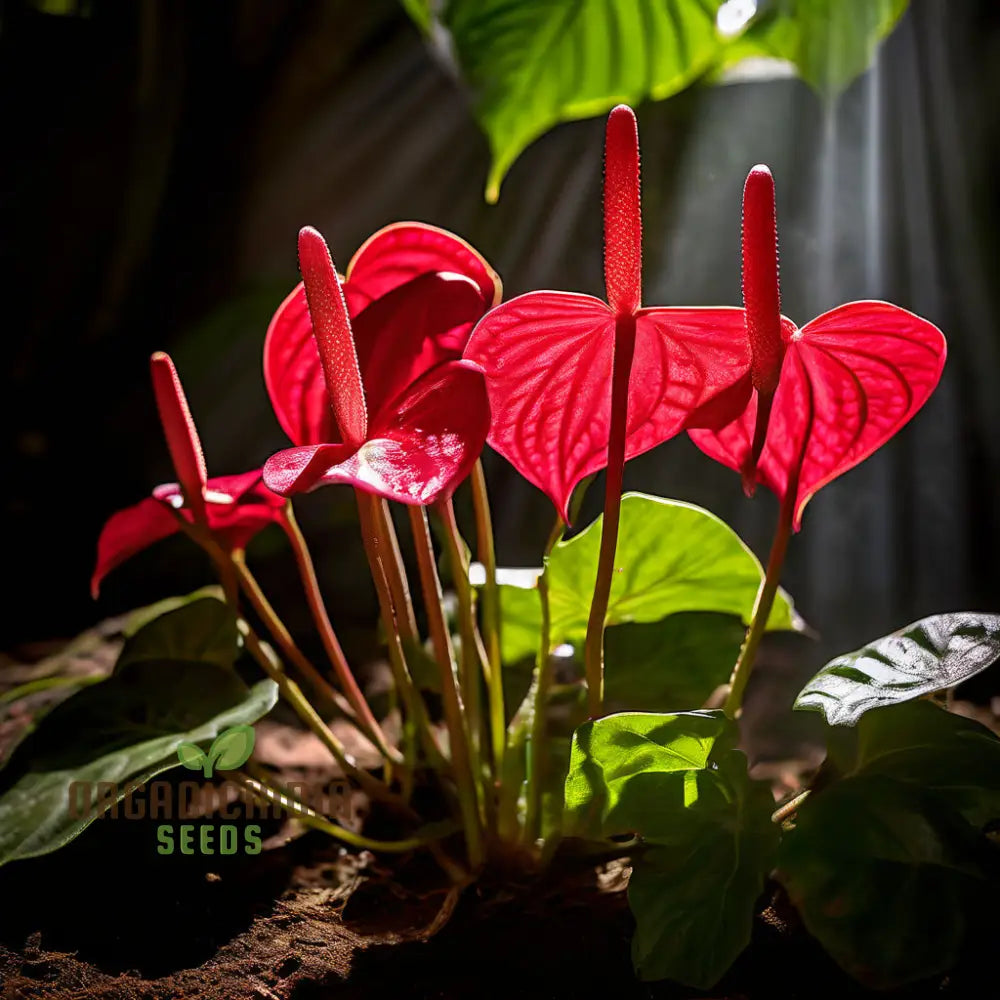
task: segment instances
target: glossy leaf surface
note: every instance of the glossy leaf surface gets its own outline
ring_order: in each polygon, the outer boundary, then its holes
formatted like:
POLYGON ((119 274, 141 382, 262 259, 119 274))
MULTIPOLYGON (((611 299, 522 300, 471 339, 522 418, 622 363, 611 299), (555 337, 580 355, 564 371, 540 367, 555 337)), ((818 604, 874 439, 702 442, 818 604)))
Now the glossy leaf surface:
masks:
POLYGON ((644 846, 636 852, 628 898, 637 923, 631 951, 638 975, 647 980, 668 978, 703 989, 714 984, 749 941, 755 903, 775 857, 779 831, 770 821, 774 803, 766 785, 748 780, 744 754, 732 749, 737 729, 720 711, 669 714, 623 713, 583 724, 574 735, 565 795, 573 834, 594 837, 631 833, 641 836, 644 846))
POLYGON ((183 743, 205 743, 228 727, 257 720, 275 704, 278 689, 272 680, 264 680, 249 688, 230 670, 208 663, 144 660, 128 666, 106 681, 84 689, 50 711, 32 734, 23 741, 0 773, 0 864, 51 852, 72 840, 93 821, 95 813, 70 809, 69 787, 72 782, 84 782, 94 791, 98 782, 116 782, 120 793, 113 801, 121 801, 130 782, 141 784, 179 763, 177 749, 183 743))
POLYGON ((821 669, 799 694, 794 707, 821 711, 830 725, 853 725, 871 709, 906 701, 953 687, 990 666, 1000 655, 1000 616, 969 612, 932 616, 833 660, 821 669))

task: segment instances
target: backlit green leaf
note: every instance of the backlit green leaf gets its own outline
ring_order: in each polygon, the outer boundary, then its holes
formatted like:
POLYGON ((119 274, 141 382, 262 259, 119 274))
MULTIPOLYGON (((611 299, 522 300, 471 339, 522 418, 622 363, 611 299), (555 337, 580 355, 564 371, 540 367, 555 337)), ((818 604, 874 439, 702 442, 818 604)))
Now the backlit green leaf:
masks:
MULTIPOLYGON (((763 574, 755 555, 724 522, 709 512, 689 503, 629 492, 622 498, 620 530, 606 624, 658 621, 677 612, 709 611, 735 615, 748 624, 763 574)), ((547 564, 553 642, 579 642, 585 635, 596 575, 602 520, 601 516, 579 534, 555 546, 547 564)), ((772 629, 793 629, 792 603, 784 592, 779 592, 767 626, 772 629)))

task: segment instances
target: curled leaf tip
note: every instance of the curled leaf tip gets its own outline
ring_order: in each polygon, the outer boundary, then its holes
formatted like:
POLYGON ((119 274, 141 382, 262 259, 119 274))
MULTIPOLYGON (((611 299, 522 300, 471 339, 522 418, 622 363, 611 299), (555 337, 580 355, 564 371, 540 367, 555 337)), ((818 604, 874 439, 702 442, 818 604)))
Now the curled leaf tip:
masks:
POLYGON ((204 492, 207 481, 207 472, 202 448, 179 377, 171 358, 164 352, 156 352, 151 356, 150 368, 157 407, 171 457, 186 503, 197 522, 205 523, 207 519, 205 507, 204 492))
POLYGON ((780 311, 779 273, 774 180, 768 167, 759 163, 750 170, 744 187, 742 231, 743 288, 747 333, 751 349, 751 374, 754 387, 761 393, 773 393, 777 385, 784 351, 780 311))
POLYGON ((608 303, 616 314, 631 315, 639 309, 641 301, 641 254, 640 161, 637 122, 633 110, 625 105, 619 105, 610 112, 606 126, 604 196, 605 283, 608 303))
POLYGON ((321 359, 324 377, 337 425, 345 441, 358 447, 367 437, 367 410, 350 320, 341 284, 325 241, 319 232, 311 227, 303 227, 298 236, 299 260, 313 332, 321 359))

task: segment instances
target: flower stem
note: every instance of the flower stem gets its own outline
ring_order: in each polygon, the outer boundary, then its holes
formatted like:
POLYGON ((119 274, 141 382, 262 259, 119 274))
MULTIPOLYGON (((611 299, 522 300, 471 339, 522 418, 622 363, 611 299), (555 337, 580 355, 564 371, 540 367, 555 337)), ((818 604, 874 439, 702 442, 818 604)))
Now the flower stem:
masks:
POLYGON ((795 492, 793 488, 782 505, 770 553, 765 577, 758 592, 749 629, 729 682, 729 690, 723 709, 727 717, 734 719, 738 715, 760 642, 766 630, 768 620, 779 588, 780 576, 792 530, 795 492))
POLYGON ((450 741, 451 753, 465 834, 469 865, 475 871, 483 861, 483 850, 476 776, 472 762, 461 699, 456 685, 454 655, 442 605, 442 592, 434 558, 434 551, 425 508, 410 505, 409 512, 431 637, 441 678, 443 708, 450 741))
POLYGON ((540 643, 537 656, 528 747, 528 766, 524 839, 528 843, 534 842, 540 834, 541 805, 543 784, 548 760, 547 745, 548 700, 552 686, 551 621, 548 582, 545 568, 552 550, 565 530, 562 520, 558 516, 543 553, 543 571, 537 583, 541 608, 541 624, 540 643))
POLYGON ((448 499, 437 503, 435 508, 443 523, 445 547, 458 601, 458 621, 461 640, 460 670, 459 674, 463 699, 469 723, 471 756, 475 764, 479 757, 482 727, 479 648, 477 643, 478 637, 472 593, 468 572, 468 561, 464 544, 459 531, 452 501, 448 499))
POLYGON ((314 565, 306 542, 289 502, 285 509, 282 525, 291 545, 312 616, 327 654, 346 697, 352 707, 365 734, 369 736, 384 756, 391 757, 388 742, 380 726, 376 720, 347 662, 328 615, 319 587, 314 565))
POLYGON ((415 816, 411 809, 381 782, 359 766, 305 697, 296 683, 286 675, 281 666, 249 626, 244 623, 243 633, 246 647, 265 672, 277 685, 281 694, 300 718, 330 752, 347 777, 353 779, 370 798, 381 801, 411 816, 415 816))
POLYGON ((610 422, 604 508, 597 574, 585 641, 584 660, 588 694, 589 715, 593 720, 602 714, 604 678, 604 631, 614 571, 614 562, 618 537, 624 464, 626 453, 629 381, 635 345, 636 321, 633 315, 619 315, 616 320, 612 375, 611 418, 610 422))
POLYGON ((486 580, 483 590, 483 629, 489 667, 489 716, 494 777, 498 780, 502 774, 506 739, 505 712, 501 658, 501 622, 499 592, 496 577, 496 556, 491 514, 486 482, 481 459, 474 466, 471 478, 476 527, 477 554, 485 570, 486 580))
MULTIPOLYGON (((243 550, 234 550, 229 556, 241 588, 255 612, 273 637, 283 656, 303 674, 317 693, 332 702, 365 735, 374 742, 374 735, 368 732, 357 716, 354 709, 339 692, 335 690, 299 648, 288 630, 267 598, 255 577, 246 564, 243 550)), ((392 751, 386 746, 379 746, 379 751, 392 758, 392 751)))
MULTIPOLYGON (((434 738, 425 705, 409 673, 403 643, 409 628, 406 622, 406 610, 398 607, 386 563, 394 561, 391 547, 386 544, 386 533, 381 518, 385 511, 382 499, 356 489, 363 541, 378 599, 388 647, 389 658, 396 686, 407 717, 417 732, 431 766, 439 770, 446 770, 446 761, 434 738)), ((418 641, 414 624, 411 641, 418 641)), ((412 620, 412 605, 408 613, 412 620)))

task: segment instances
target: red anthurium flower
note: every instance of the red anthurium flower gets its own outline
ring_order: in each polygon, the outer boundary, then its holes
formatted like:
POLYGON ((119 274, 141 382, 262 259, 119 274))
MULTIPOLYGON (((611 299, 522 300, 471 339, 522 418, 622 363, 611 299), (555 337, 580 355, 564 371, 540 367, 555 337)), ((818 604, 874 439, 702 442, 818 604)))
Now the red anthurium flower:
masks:
POLYGON ((643 453, 689 426, 725 424, 744 408, 749 390, 739 381, 749 364, 742 309, 641 307, 641 228, 638 136, 634 112, 620 105, 609 116, 606 130, 604 212, 606 302, 588 295, 550 291, 530 292, 492 309, 474 330, 464 356, 483 365, 494 419, 488 442, 551 498, 565 521, 572 490, 580 480, 604 467, 617 449, 611 413, 625 410, 623 460, 643 453), (621 391, 613 404, 613 370, 621 391), (734 384, 740 395, 731 398, 734 384))
POLYGON ((706 454, 742 473, 748 493, 760 481, 791 507, 792 526, 798 531, 805 504, 819 489, 866 458, 898 432, 928 399, 939 381, 946 355, 945 337, 933 324, 897 306, 877 301, 859 301, 837 307, 800 328, 780 314, 773 179, 767 167, 757 166, 749 173, 744 192, 743 269, 746 328, 752 360, 745 382, 753 391, 739 418, 719 430, 691 430, 691 437, 706 454))
POLYGON ((169 483, 156 487, 151 497, 116 513, 107 521, 99 537, 96 566, 91 581, 91 592, 96 599, 102 579, 112 570, 152 544, 181 530, 180 517, 191 523, 203 525, 226 550, 243 550, 255 534, 272 523, 280 523, 285 500, 265 487, 260 469, 241 474, 208 479, 200 443, 182 388, 171 360, 165 353, 156 353, 151 360, 151 369, 158 408, 179 483, 169 483))
POLYGON ((265 347, 265 379, 279 421, 297 447, 277 453, 264 465, 265 482, 276 492, 289 495, 333 483, 347 483, 371 493, 410 504, 428 504, 451 491, 467 475, 481 451, 489 425, 489 409, 481 368, 460 357, 471 328, 499 295, 499 282, 490 268, 467 244, 440 230, 409 224, 382 230, 356 254, 342 285, 321 235, 309 227, 299 234, 299 254, 304 283, 283 303, 271 323, 265 347), (353 322, 349 301, 360 305, 353 322))

